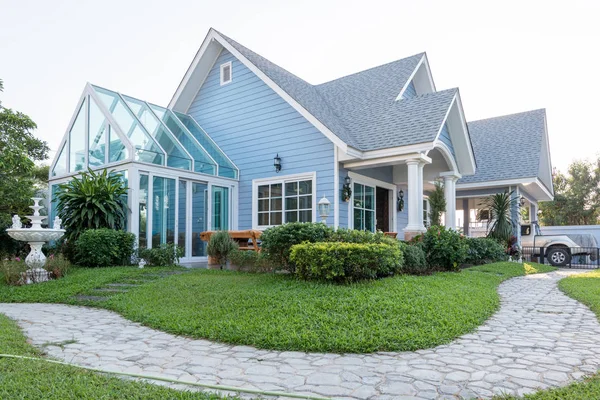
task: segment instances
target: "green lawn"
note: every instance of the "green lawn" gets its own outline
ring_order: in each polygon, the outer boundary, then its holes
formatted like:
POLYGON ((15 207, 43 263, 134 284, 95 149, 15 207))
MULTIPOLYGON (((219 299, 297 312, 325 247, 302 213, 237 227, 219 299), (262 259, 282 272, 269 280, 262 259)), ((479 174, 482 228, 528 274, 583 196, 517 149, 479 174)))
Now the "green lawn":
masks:
MULTIPOLYGON (((92 399, 190 399, 203 400, 212 399, 217 400, 223 397, 201 393, 194 393, 187 391, 178 391, 150 384, 119 379, 72 367, 36 361, 0 358, 0 399, 43 399, 47 400, 92 399)), ((0 314, 0 353, 39 357, 41 352, 26 343, 25 338, 14 322, 0 314)))
POLYGON ((560 290, 569 296, 588 306, 599 318, 600 316, 600 269, 582 274, 574 275, 561 280, 558 285, 560 290))
POLYGON ((600 399, 600 375, 595 375, 586 379, 582 382, 573 383, 565 387, 540 391, 520 398, 512 396, 498 396, 494 397, 494 400, 514 400, 518 399, 535 400, 591 400, 600 399))
MULTIPOLYGON (((439 273, 429 276, 402 276, 344 286, 299 281, 290 276, 267 274, 252 274, 228 271, 196 270, 183 274, 160 279, 115 296, 96 305, 114 310, 129 319, 166 332, 229 343, 250 345, 266 349, 348 353, 360 353, 422 349, 445 343, 478 327, 498 309, 499 299, 496 288, 503 280, 528 273, 550 271, 554 268, 535 264, 528 272, 522 265, 514 263, 498 263, 466 269, 459 273, 439 273)), ((16 287, 0 286, 0 302, 55 302, 78 303, 71 298, 76 293, 91 293, 92 289, 110 282, 131 280, 154 269, 118 268, 78 269, 62 280, 30 286, 16 287)))

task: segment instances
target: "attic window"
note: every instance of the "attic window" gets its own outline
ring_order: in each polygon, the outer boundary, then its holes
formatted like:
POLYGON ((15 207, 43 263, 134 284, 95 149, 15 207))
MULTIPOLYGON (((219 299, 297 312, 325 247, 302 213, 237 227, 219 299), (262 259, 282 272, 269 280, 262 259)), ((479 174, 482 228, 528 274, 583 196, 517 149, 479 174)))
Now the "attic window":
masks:
POLYGON ((230 83, 232 80, 232 62, 228 62, 223 64, 220 67, 220 84, 223 85, 230 83))

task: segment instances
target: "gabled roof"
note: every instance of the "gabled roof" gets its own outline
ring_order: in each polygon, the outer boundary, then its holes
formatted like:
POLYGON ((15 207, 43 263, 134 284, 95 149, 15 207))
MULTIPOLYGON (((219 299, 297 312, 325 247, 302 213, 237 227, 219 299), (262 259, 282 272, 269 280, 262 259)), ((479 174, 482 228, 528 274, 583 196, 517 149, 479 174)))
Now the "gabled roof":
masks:
POLYGON ((458 181, 458 184, 515 180, 526 178, 538 178, 548 191, 552 193, 552 182, 547 177, 551 172, 546 125, 546 116, 545 109, 536 110, 469 122, 468 126, 477 163, 477 169, 474 175, 464 177, 458 181), (548 165, 543 167, 546 159, 548 165), (544 167, 549 171, 543 171, 544 167))

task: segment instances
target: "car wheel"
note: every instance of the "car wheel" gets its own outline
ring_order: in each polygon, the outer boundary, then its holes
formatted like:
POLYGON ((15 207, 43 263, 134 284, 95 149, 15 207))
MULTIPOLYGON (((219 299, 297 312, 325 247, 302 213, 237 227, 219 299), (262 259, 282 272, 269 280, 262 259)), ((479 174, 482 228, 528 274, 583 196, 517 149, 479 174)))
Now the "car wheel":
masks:
POLYGON ((571 262, 571 256, 567 248, 550 248, 547 254, 547 257, 551 265, 556 266, 565 266, 571 262))

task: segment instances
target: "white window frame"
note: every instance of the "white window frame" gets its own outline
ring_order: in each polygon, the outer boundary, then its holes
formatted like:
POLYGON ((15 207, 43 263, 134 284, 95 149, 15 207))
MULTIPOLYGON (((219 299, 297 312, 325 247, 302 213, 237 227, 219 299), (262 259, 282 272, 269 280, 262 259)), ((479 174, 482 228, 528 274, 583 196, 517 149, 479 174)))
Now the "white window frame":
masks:
POLYGON ((233 77, 232 62, 230 61, 220 65, 220 85, 222 86, 231 83, 233 77), (224 78, 224 71, 228 66, 230 71, 229 76, 229 80, 225 81, 224 78))
POLYGON ((312 180, 312 221, 317 223, 317 190, 316 171, 306 173, 256 179, 252 180, 252 223, 253 229, 260 230, 264 230, 271 227, 280 225, 258 225, 258 186, 282 183, 282 224, 286 224, 285 217, 285 183, 304 180, 312 180))
MULTIPOLYGON (((398 188, 395 184, 364 176, 351 171, 347 174, 351 179, 352 188, 354 188, 354 184, 355 182, 363 185, 375 187, 376 188, 378 186, 389 190, 389 204, 390 204, 388 217, 390 220, 390 232, 398 232, 397 223, 397 218, 396 203, 398 188)), ((354 191, 348 207, 348 229, 354 229, 354 191)), ((375 194, 375 206, 376 204, 376 192, 375 194)))
POLYGON ((423 222, 424 226, 428 228, 431 224, 431 219, 430 215, 431 209, 429 198, 427 195, 423 195, 423 209, 424 213, 427 213, 424 215, 423 222))

